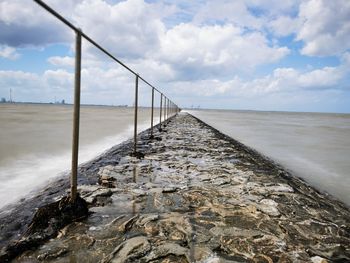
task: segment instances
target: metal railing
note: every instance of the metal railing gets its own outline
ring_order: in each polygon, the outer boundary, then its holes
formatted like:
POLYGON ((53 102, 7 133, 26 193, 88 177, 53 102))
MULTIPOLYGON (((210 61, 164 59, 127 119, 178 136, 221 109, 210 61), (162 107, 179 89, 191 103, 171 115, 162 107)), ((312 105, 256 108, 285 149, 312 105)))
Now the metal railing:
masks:
POLYGON ((134 121, 134 138, 133 153, 136 157, 137 151, 137 132, 138 110, 138 92, 139 80, 143 81, 147 85, 152 88, 151 119, 151 138, 153 138, 154 120, 154 101, 155 91, 160 94, 160 110, 159 131, 161 131, 165 120, 180 111, 180 108, 165 95, 141 76, 117 58, 87 35, 48 5, 41 0, 32 0, 35 2, 75 32, 76 37, 75 42, 75 70, 74 93, 73 129, 72 148, 71 179, 71 194, 70 198, 71 202, 75 202, 77 195, 78 158, 79 150, 79 135, 80 113, 81 78, 81 73, 82 37, 89 42, 113 60, 126 69, 131 73, 135 75, 135 86, 134 121), (162 111, 163 113, 163 122, 162 119, 162 111))

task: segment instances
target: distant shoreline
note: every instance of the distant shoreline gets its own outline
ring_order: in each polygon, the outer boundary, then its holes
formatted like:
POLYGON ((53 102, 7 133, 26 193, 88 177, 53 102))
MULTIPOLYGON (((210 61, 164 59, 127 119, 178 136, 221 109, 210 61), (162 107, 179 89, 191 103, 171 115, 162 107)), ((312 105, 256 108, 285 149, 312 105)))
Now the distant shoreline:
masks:
MULTIPOLYGON (((62 103, 44 102, 0 102, 0 105, 5 104, 12 104, 14 105, 18 104, 20 105, 24 104, 33 105, 55 105, 62 106, 66 105, 69 106, 73 106, 73 104, 69 103, 62 103)), ((113 107, 124 108, 131 107, 133 106, 123 105, 111 105, 93 104, 81 104, 81 106, 90 106, 107 107, 113 107)), ((140 106, 138 107, 142 107, 144 106, 140 106)))
MULTIPOLYGON (((270 110, 248 109, 236 109, 208 108, 199 108, 183 107, 182 110, 187 111, 228 111, 243 112, 241 113, 247 112, 270 113, 281 113, 310 114, 326 114, 335 115, 339 114, 344 115, 350 115, 350 112, 331 112, 309 111, 296 111, 288 110, 290 111, 282 110, 270 110)), ((71 106, 74 104, 70 103, 66 103, 62 104, 63 103, 45 102, 11 102, 5 101, 7 102, 1 102, 0 100, 0 105, 5 104, 22 104, 45 105, 67 105, 71 106)), ((116 105, 94 104, 81 104, 81 106, 89 106, 106 107, 129 108, 133 108, 133 106, 131 105, 116 105)), ((137 106, 140 108, 150 108, 150 106, 137 106)), ((157 108, 158 104, 157 106, 154 108, 157 108)))

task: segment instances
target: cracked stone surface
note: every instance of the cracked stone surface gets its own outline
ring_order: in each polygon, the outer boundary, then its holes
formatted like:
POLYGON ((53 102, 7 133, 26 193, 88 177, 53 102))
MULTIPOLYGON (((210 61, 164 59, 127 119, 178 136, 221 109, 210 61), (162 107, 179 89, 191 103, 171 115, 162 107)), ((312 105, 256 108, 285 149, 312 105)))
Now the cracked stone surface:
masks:
POLYGON ((148 140, 141 136, 138 143, 145 156, 142 160, 126 154, 116 161, 112 157, 93 171, 97 184, 84 184, 79 186, 80 195, 90 203, 91 216, 80 222, 75 222, 62 229, 57 237, 50 240, 35 250, 25 252, 13 262, 350 262, 350 211, 345 205, 329 196, 319 192, 301 180, 291 175, 281 167, 251 149, 213 129, 192 116, 184 113, 171 119, 163 132, 155 132, 155 136, 162 140, 148 140))

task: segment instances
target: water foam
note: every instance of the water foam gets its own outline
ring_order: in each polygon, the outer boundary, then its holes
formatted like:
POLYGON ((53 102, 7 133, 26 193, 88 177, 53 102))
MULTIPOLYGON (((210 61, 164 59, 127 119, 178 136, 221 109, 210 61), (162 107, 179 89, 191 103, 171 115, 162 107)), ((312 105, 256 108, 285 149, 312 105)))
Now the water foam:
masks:
MULTIPOLYGON (((71 152, 69 151, 57 153, 53 152, 46 155, 25 155, 9 163, 1 168, 0 173, 0 199, 1 201, 0 208, 17 201, 31 193, 35 193, 35 190, 47 184, 51 181, 61 176, 69 170, 71 159, 71 152)), ((132 137, 133 131, 133 126, 129 126, 123 131, 118 134, 112 136, 108 136, 87 145, 81 146, 79 150, 79 163, 81 164, 88 161, 101 154, 113 146, 122 142, 132 137)), ((150 127, 149 121, 145 121, 138 125, 138 131, 144 130, 150 127)), ((157 123, 157 119, 155 119, 155 123, 157 123)))

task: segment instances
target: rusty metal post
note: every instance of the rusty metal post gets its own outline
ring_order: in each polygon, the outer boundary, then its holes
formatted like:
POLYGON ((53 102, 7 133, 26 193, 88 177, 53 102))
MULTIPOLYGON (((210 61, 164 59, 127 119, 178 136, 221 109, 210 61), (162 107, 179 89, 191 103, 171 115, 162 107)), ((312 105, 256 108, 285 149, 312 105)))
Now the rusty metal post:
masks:
POLYGON ((161 97, 160 98, 160 117, 159 128, 161 131, 162 117, 162 99, 163 95, 164 94, 160 93, 161 97))
POLYGON ((163 118, 164 116, 164 122, 166 119, 166 101, 167 97, 164 96, 164 114, 163 118))
POLYGON ((138 81, 139 77, 136 73, 135 86, 135 97, 134 114, 134 154, 136 154, 137 150, 137 126, 138 108, 138 81))
POLYGON ((79 139, 79 132, 80 114, 80 110, 81 76, 81 45, 82 41, 81 32, 77 30, 76 32, 75 51, 75 71, 74 94, 74 100, 73 123, 73 129, 72 148, 72 152, 71 175, 71 191, 70 202, 75 203, 77 196, 77 187, 78 165, 78 161, 79 139))
POLYGON ((152 87, 152 98, 151 113, 151 138, 153 138, 153 126, 154 110, 154 87, 152 87))

